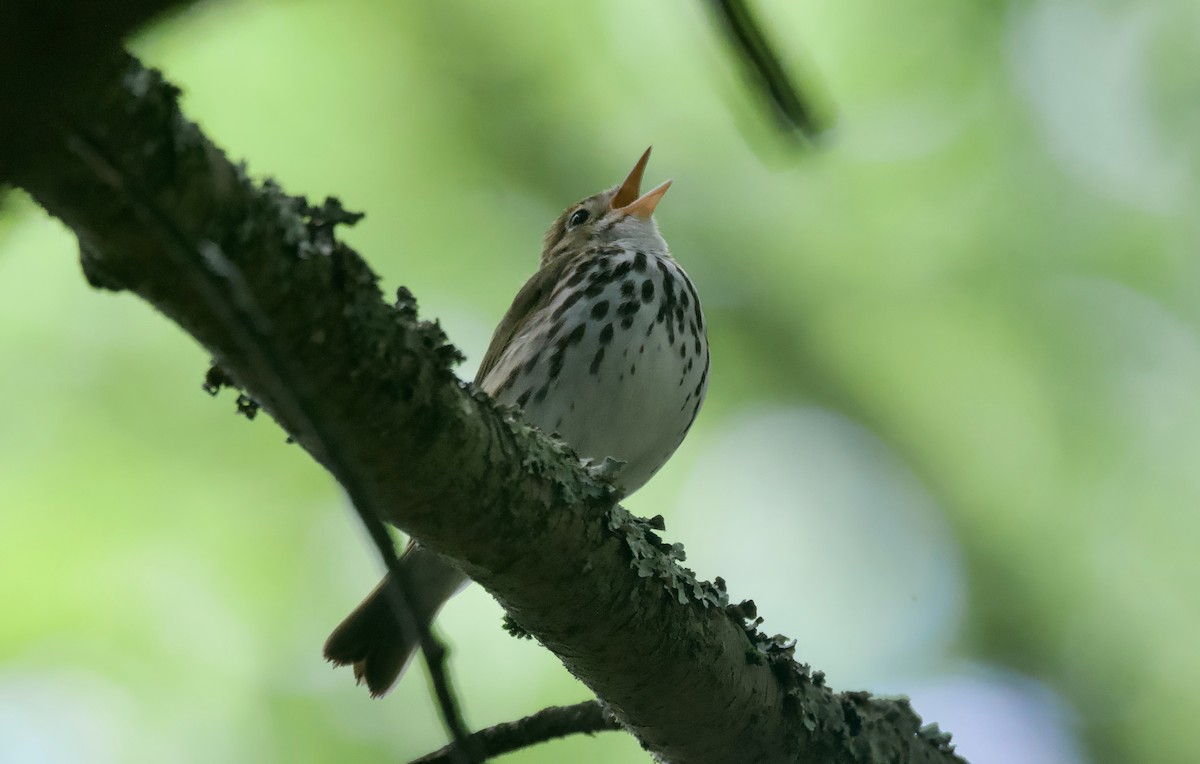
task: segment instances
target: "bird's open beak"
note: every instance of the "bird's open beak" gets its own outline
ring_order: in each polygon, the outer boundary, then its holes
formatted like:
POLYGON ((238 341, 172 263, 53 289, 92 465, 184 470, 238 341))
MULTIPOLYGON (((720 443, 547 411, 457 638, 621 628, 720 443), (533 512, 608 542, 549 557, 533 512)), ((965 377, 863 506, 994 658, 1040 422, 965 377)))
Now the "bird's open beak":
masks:
POLYGON ((646 150, 622 184, 613 198, 611 204, 611 209, 621 211, 628 215, 634 215, 643 219, 650 219, 658 203, 671 184, 669 180, 643 195, 639 196, 642 177, 652 149, 651 147, 646 150))
POLYGON ((642 219, 650 219, 657 205, 670 186, 672 181, 668 180, 621 209, 626 215, 634 215, 642 219))
POLYGON ((611 209, 615 210, 626 206, 637 200, 640 194, 640 187, 645 167, 648 161, 652 147, 648 147, 621 185, 611 202, 611 209))

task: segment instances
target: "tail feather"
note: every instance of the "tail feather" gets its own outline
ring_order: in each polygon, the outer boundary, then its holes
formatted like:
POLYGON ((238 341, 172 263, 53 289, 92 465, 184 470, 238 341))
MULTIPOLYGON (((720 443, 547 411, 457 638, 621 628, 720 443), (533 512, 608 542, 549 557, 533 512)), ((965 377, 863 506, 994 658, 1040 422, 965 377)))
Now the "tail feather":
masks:
POLYGON ((365 682, 372 696, 379 697, 386 693, 397 680, 415 652, 414 639, 405 639, 386 592, 391 578, 386 576, 376 588, 333 632, 325 643, 324 656, 335 665, 352 665, 356 681, 360 684, 365 682))
MULTIPOLYGON (((352 665, 357 683, 365 683, 372 697, 381 697, 389 691, 407 668, 418 647, 416 634, 404 635, 387 591, 391 578, 386 575, 377 587, 343 621, 331 634, 323 647, 326 659, 338 666, 352 665)), ((468 580, 463 574, 435 554, 415 546, 409 548, 401 558, 401 563, 412 585, 413 601, 409 603, 414 617, 427 624, 431 622, 448 599, 464 587, 468 580)))

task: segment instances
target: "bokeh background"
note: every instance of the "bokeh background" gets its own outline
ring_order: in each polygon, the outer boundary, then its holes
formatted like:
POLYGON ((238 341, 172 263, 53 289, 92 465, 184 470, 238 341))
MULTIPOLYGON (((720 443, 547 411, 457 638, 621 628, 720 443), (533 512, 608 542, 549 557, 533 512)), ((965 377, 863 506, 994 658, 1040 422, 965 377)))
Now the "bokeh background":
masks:
MULTIPOLYGON (((750 91, 701 2, 224 1, 203 4, 143 32, 130 46, 185 89, 185 109, 229 154, 296 193, 337 196, 369 216, 347 235, 392 289, 405 283, 469 357, 460 374, 470 377, 494 325, 535 263, 542 230, 564 205, 621 179, 647 144, 656 145, 646 181, 676 180, 658 212, 661 228, 704 296, 714 357, 709 402, 677 458, 627 506, 644 515, 662 514, 700 576, 725 576, 734 597, 754 597, 770 631, 796 637, 798 657, 825 671, 833 687, 910 695, 922 716, 953 732, 964 756, 977 763, 1194 762, 1200 747, 1200 469, 1200 193, 1200 7, 1183 0, 1028 0, 1024 2, 759 0, 756 7, 792 69, 836 103, 840 121, 817 151, 796 151, 750 91)), ((420 669, 383 702, 374 702, 318 653, 328 631, 374 582, 379 569, 337 487, 269 421, 237 418, 230 395, 214 400, 199 390, 208 357, 189 337, 133 297, 90 291, 79 274, 72 237, 25 199, 8 195, 0 242, 0 762, 402 761, 445 742, 420 669)), ((539 646, 506 637, 497 604, 473 589, 450 604, 441 621, 469 722, 479 728, 588 694, 539 646)), ((646 762, 631 738, 612 733, 544 745, 505 762, 646 762)))

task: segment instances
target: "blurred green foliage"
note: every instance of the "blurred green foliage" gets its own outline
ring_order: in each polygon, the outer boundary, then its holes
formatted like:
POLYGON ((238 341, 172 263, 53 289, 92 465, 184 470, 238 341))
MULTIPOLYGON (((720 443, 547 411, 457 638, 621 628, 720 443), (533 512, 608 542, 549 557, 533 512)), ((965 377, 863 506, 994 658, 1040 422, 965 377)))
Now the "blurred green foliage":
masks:
MULTIPOLYGON (((369 216, 346 235, 392 288, 403 282, 469 355, 469 377, 494 324, 534 265, 543 228, 564 205, 619 180, 647 143, 656 147, 646 180, 676 179, 658 214, 663 231, 705 298, 715 369, 708 406, 676 460, 628 505, 644 515, 664 513, 700 576, 726 575, 740 597, 778 588, 766 627, 799 637, 801 658, 828 670, 834 687, 913 692, 917 709, 955 733, 972 761, 1026 761, 973 728, 999 725, 991 709, 958 700, 979 718, 958 730, 914 689, 986 673, 1024 682, 1015 707, 1048 692, 1064 711, 1056 733, 1097 762, 1194 760, 1200 677, 1200 470, 1200 307, 1197 6, 1177 0, 1144 5, 1128 1, 756 3, 784 56, 835 98, 841 121, 815 153, 800 153, 775 133, 699 3, 239 2, 209 2, 146 31, 131 47, 185 89, 184 108, 222 148, 294 193, 335 196, 369 216), (896 556, 898 547, 928 549, 933 564, 896 556), (901 634, 918 634, 913 646, 887 648, 901 634), (895 620, 864 627, 886 605, 895 620)), ((442 733, 418 671, 384 702, 374 702, 318 656, 326 633, 373 583, 377 568, 334 484, 270 422, 234 418, 232 399, 200 392, 206 355, 179 330, 132 298, 87 290, 68 234, 27 203, 8 197, 0 235, 0 602, 0 759, 19 761, 401 761, 442 745, 442 733)), ((474 589, 449 606, 442 623, 470 724, 481 727, 587 694, 538 646, 504 636, 497 605, 474 589)), ((644 761, 630 737, 611 734, 550 744, 505 761, 644 761)))

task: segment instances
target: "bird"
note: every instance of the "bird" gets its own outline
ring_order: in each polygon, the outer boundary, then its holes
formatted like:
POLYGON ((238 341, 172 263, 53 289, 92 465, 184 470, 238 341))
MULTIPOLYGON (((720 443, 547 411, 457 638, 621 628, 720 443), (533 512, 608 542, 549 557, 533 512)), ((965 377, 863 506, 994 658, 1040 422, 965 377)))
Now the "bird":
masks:
MULTIPOLYGON (((621 463, 612 479, 619 499, 642 487, 673 455, 694 422, 707 393, 710 361, 705 320, 698 293, 682 266, 673 258, 652 214, 673 181, 669 180, 642 195, 639 189, 652 146, 644 152, 623 182, 569 206, 555 219, 544 236, 539 266, 518 293, 494 333, 474 380, 476 385, 499 403, 519 408, 525 421, 564 440, 584 462, 603 462, 607 457, 621 463)), ((388 576, 333 632, 324 646, 324 656, 336 666, 352 665, 356 680, 377 697, 386 694, 399 679, 417 649, 416 637, 403 634, 387 594, 388 576)), ((470 579, 437 554, 410 540, 400 560, 414 595, 409 604, 414 617, 430 624, 446 601, 467 585, 470 579)))

